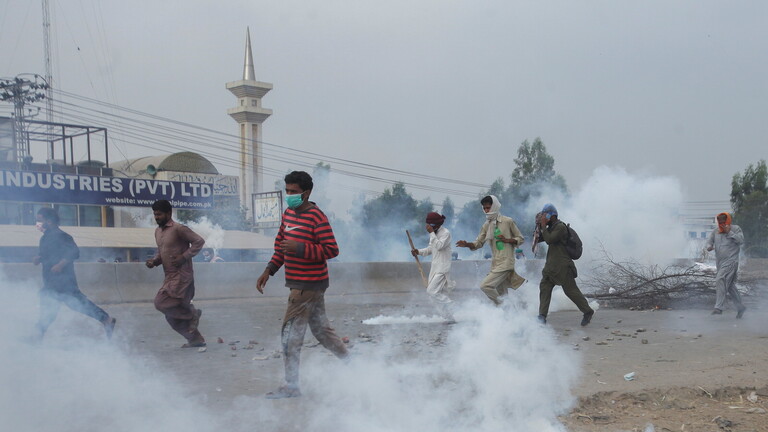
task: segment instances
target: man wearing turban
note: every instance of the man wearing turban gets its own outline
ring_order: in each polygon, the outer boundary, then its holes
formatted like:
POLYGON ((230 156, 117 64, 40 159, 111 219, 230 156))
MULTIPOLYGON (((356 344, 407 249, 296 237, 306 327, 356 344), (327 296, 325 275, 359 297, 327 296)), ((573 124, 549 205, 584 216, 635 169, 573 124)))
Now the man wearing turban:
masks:
POLYGON ((451 300, 449 296, 454 284, 450 279, 451 262, 452 258, 451 235, 448 229, 442 226, 446 217, 435 212, 429 212, 426 218, 426 229, 429 234, 429 243, 427 247, 422 249, 412 248, 411 252, 414 257, 420 255, 425 256, 432 255, 432 259, 427 288, 426 290, 431 300, 446 323, 455 323, 454 319, 450 309, 451 300))

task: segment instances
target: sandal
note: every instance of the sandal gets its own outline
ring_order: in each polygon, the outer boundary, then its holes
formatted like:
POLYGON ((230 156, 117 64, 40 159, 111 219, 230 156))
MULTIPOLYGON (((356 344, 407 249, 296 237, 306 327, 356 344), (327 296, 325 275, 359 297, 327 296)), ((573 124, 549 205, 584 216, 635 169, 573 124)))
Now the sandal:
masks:
POLYGON ((205 341, 191 341, 187 343, 186 343, 181 346, 181 348, 191 348, 206 347, 207 345, 205 341))
POLYGON ((301 393, 298 387, 281 386, 276 391, 268 392, 265 396, 266 399, 280 399, 287 398, 300 397, 301 393))

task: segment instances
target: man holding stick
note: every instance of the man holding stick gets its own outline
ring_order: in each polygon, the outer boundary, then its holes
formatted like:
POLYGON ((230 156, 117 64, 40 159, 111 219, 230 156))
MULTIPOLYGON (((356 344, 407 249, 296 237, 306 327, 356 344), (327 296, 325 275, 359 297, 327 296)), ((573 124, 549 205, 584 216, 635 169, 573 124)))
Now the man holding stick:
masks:
POLYGON ((418 262, 418 256, 433 255, 426 291, 439 313, 444 319, 446 324, 454 324, 455 320, 450 310, 451 299, 448 295, 453 287, 453 283, 450 279, 451 260, 452 256, 451 243, 451 234, 447 228, 442 227, 446 217, 435 212, 429 212, 426 218, 426 229, 429 234, 429 243, 427 247, 422 249, 417 249, 412 246, 411 252, 418 262))
POLYGON ((526 280, 515 272, 515 247, 523 244, 524 238, 513 219, 500 214, 501 205, 497 197, 490 195, 481 199, 481 204, 486 217, 486 221, 481 228, 479 234, 474 242, 460 240, 456 243, 456 247, 466 247, 473 251, 482 247, 485 242, 491 242, 492 259, 490 272, 481 283, 481 289, 495 305, 501 305, 501 297, 506 296, 509 288, 518 289, 526 280))

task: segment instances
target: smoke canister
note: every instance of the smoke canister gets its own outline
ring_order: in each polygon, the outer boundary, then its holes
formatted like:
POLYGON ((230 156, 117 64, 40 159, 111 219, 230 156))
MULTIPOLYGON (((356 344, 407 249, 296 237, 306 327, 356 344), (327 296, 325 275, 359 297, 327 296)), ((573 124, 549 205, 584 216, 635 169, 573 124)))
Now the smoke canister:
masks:
MULTIPOLYGON (((496 240, 496 249, 500 251, 504 249, 504 242, 500 240, 496 240)), ((494 231, 494 237, 498 239, 501 234, 501 230, 497 227, 494 231)))

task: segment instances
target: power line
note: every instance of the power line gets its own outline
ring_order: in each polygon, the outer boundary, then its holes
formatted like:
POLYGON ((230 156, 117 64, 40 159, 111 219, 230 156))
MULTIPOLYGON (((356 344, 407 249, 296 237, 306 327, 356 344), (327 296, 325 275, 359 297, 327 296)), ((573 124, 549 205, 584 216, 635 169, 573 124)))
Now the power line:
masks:
MULTIPOLYGON (((387 173, 405 175, 411 177, 482 188, 490 188, 491 185, 417 173, 385 167, 377 165, 322 154, 304 150, 298 150, 285 146, 263 141, 257 141, 265 147, 272 147, 295 154, 303 155, 310 155, 322 160, 370 169, 387 173)), ((105 102, 63 91, 56 90, 64 96, 71 97, 86 102, 113 108, 133 114, 182 126, 187 129, 191 129, 203 131, 223 137, 239 140, 241 136, 222 132, 207 128, 135 110, 122 107, 105 102)))
MULTIPOLYGON (((59 112, 62 116, 92 123, 94 117, 108 123, 115 120, 120 121, 120 125, 116 126, 117 131, 137 139, 164 143, 164 148, 126 139, 122 141, 145 148, 164 151, 171 147, 186 151, 190 149, 172 141, 181 140, 185 145, 194 144, 210 149, 232 154, 232 158, 219 153, 211 154, 211 158, 228 167, 237 168, 241 165, 238 148, 240 136, 225 133, 132 110, 62 91, 56 91, 63 95, 99 105, 117 109, 156 120, 155 122, 110 113, 59 99, 59 104, 68 106, 68 110, 59 112), (164 122, 184 126, 186 129, 172 127, 156 122, 164 122), (204 130, 204 135, 192 133, 188 129, 204 130)), ((382 172, 391 175, 403 175, 416 178, 477 188, 477 191, 467 191, 449 187, 433 186, 406 181, 401 178, 394 179, 342 169, 331 166, 331 170, 340 174, 375 182, 390 184, 401 183, 415 189, 457 195, 474 198, 483 190, 487 190, 489 186, 478 183, 467 182, 399 170, 327 156, 311 152, 306 152, 279 145, 263 142, 264 147, 262 155, 264 159, 291 165, 297 164, 297 157, 305 161, 299 165, 313 168, 316 161, 312 156, 318 156, 339 165, 366 171, 382 172)), ((282 171, 277 170, 272 172, 281 175, 282 171)), ((272 171, 265 167, 265 172, 272 171)))

